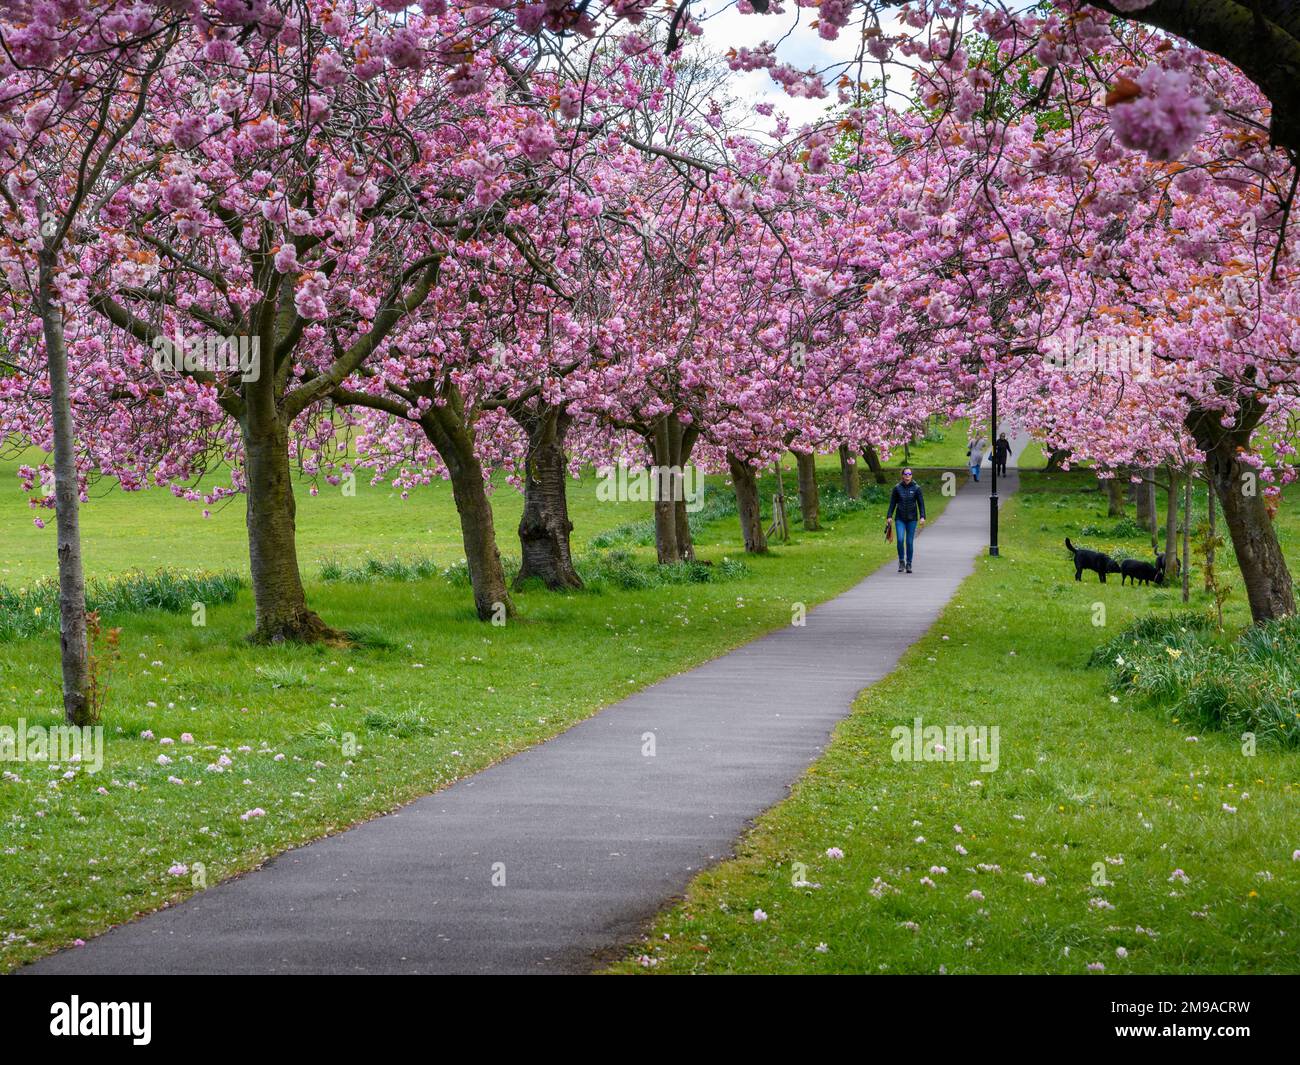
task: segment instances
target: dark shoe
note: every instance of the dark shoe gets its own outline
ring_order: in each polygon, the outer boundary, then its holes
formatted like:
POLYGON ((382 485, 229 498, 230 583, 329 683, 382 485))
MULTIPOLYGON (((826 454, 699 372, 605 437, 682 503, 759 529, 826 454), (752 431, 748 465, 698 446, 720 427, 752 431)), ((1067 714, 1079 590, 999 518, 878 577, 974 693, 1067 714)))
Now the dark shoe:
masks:
POLYGON ((901 559, 898 565, 898 572, 903 573, 905 564, 901 559))
POLYGON ((912 568, 911 564, 907 564, 906 567, 906 573, 910 574, 911 572, 912 574, 912 568))

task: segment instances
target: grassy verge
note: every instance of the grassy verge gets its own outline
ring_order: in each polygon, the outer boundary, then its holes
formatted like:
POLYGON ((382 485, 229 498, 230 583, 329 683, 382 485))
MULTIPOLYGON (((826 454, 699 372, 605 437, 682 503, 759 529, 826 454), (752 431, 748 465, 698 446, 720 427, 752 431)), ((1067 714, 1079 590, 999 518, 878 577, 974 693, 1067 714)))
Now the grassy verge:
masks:
POLYGON ((1094 650, 1090 663, 1109 670, 1112 690, 1135 695, 1151 707, 1195 728, 1220 730, 1243 739, 1290 749, 1300 747, 1300 680, 1295 673, 1300 664, 1300 618, 1292 616, 1253 627, 1232 640, 1217 631, 1214 615, 1182 613, 1165 616, 1154 615, 1142 618, 1094 650))
MULTIPOLYGON (((465 588, 418 562, 429 552, 451 565, 454 516, 448 493, 434 489, 421 505, 432 533, 410 530, 416 506, 378 494, 349 500, 305 498, 299 512, 305 572, 315 578, 313 559, 417 559, 384 571, 395 579, 309 581, 310 601, 330 623, 355 634, 357 647, 251 647, 242 639, 252 624, 248 589, 227 604, 209 604, 202 627, 190 613, 128 612, 104 620, 122 626, 121 659, 109 680, 102 770, 92 774, 84 763, 8 763, 0 794, 0 967, 6 969, 257 865, 275 853, 382 813, 561 731, 614 700, 789 622, 791 602, 817 603, 849 587, 894 550, 880 536, 884 505, 843 510, 819 533, 796 529, 790 543, 740 565, 735 518, 719 518, 698 530, 697 554, 713 564, 704 582, 693 569, 683 583, 640 585, 653 568, 653 549, 631 542, 605 557, 591 590, 560 596, 532 588, 518 597, 521 618, 499 628, 476 621, 465 588)), ((220 523, 188 529, 185 505, 156 495, 102 500, 86 509, 91 572, 110 573, 142 564, 237 566, 243 540, 220 523), (182 517, 180 530, 163 520, 161 506, 182 517), (134 530, 134 539, 112 526, 114 517, 134 530)), ((56 724, 60 699, 56 641, 48 635, 0 644, 0 726, 56 724)), ((645 517, 646 507, 595 504, 591 481, 571 490, 578 547, 596 534, 645 517)), ((31 573, 52 543, 28 524, 6 544, 11 580, 31 573)), ((498 530, 508 530, 514 501, 500 493, 498 530)), ((933 513, 946 502, 930 480, 933 513)))
MULTIPOLYGON (((842 972, 981 973, 1300 972, 1300 823, 1300 763, 1293 752, 1262 742, 1252 757, 1236 734, 1193 727, 1133 694, 1110 691, 1108 671, 1086 668, 1092 650, 1143 614, 1184 610, 1174 592, 1075 582, 1061 539, 1104 519, 1104 502, 1090 474, 1024 474, 1022 493, 1006 504, 1001 559, 984 559, 928 635, 910 650, 895 673, 862 694, 826 752, 785 801, 763 816, 732 859, 704 873, 614 969, 623 972, 842 972), (918 716, 925 725, 998 727, 998 769, 984 772, 979 761, 894 760, 899 725, 909 734, 918 716)), ((1293 498, 1282 509, 1284 544, 1298 542, 1293 498)), ((1239 628, 1246 619, 1240 595, 1229 603, 1228 623, 1239 628)), ((1185 610, 1204 612, 1209 600, 1199 591, 1185 610)))

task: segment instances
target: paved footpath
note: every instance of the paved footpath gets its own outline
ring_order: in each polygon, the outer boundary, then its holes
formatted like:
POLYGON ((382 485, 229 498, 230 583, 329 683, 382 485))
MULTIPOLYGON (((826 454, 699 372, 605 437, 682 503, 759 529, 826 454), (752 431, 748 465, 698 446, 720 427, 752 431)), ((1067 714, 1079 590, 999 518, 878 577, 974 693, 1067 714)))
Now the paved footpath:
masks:
MULTIPOLYGON (((929 628, 986 545, 989 511, 987 465, 979 485, 964 483, 943 514, 917 538, 916 572, 900 576, 892 560, 848 592, 808 612, 805 628, 788 626, 692 670, 658 682, 548 741, 385 816, 281 855, 259 869, 25 968, 35 973, 578 973, 592 970, 637 937, 648 920, 702 868, 721 861, 757 815, 785 797, 789 787, 817 757, 859 691, 890 672, 905 649, 929 628), (646 734, 654 735, 655 756, 643 755, 646 734), (504 870, 504 886, 494 886, 494 871, 504 870)), ((1015 490, 1015 474, 998 482, 1004 496, 1015 490)))

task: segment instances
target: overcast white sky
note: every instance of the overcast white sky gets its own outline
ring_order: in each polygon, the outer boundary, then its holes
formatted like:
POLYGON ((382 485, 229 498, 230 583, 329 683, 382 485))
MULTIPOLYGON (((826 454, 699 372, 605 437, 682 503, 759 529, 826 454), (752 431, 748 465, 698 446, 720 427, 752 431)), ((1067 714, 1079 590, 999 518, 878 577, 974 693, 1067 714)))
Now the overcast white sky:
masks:
MULTIPOLYGON (((709 0, 692 6, 692 13, 701 21, 704 31, 702 41, 711 51, 724 52, 730 48, 756 47, 765 41, 778 42, 778 58, 801 70, 814 69, 818 70, 852 61, 857 53, 860 40, 856 26, 845 27, 836 41, 825 41, 809 25, 816 17, 816 10, 799 8, 789 3, 784 14, 740 14, 728 0, 709 0)), ((737 98, 754 104, 768 102, 789 116, 794 127, 823 117, 828 105, 835 104, 835 92, 831 90, 826 99, 814 100, 791 97, 763 71, 733 74, 734 92, 737 98)), ((879 75, 879 66, 875 65, 866 72, 868 79, 879 75)), ((892 19, 884 24, 887 33, 896 25, 892 19)))

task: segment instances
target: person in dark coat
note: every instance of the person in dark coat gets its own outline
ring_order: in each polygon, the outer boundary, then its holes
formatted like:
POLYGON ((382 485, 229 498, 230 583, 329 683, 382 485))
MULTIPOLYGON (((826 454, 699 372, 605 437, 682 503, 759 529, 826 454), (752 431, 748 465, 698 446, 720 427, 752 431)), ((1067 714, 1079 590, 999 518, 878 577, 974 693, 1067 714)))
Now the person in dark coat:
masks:
POLYGON ((994 461, 997 474, 1005 476, 1007 472, 1007 465, 1009 458, 1011 446, 1004 432, 999 435, 994 448, 994 461))
POLYGON ((902 472, 902 480, 892 489, 887 516, 887 525, 892 522, 896 536, 899 563, 898 572, 912 573, 914 541, 918 528, 926 524, 925 503, 920 485, 914 482, 912 470, 906 467, 902 472))

